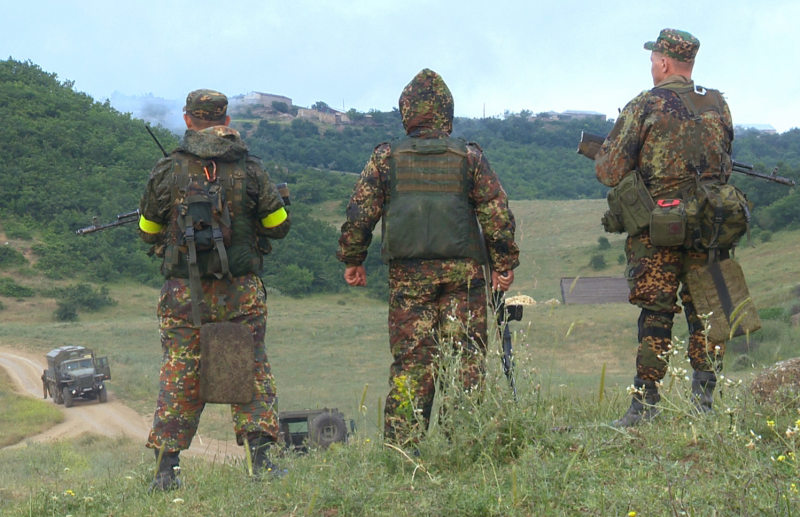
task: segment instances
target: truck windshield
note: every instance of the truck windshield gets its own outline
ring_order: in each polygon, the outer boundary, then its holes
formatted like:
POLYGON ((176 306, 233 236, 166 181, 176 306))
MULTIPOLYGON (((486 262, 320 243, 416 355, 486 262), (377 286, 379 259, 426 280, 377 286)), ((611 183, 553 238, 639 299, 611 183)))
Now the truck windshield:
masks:
POLYGON ((79 369, 92 368, 92 364, 90 359, 86 359, 84 360, 71 362, 64 365, 67 371, 71 371, 79 369))

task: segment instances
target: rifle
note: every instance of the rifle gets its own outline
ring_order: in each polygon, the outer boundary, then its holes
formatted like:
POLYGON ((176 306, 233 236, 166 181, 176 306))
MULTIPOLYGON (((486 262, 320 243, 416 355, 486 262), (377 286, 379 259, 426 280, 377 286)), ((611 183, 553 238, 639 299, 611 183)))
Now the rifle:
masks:
MULTIPOLYGON (((778 168, 774 168, 771 174, 764 174, 753 171, 753 166, 733 160, 732 165, 732 171, 754 177, 788 186, 796 186, 794 180, 776 175, 778 168)), ((587 157, 592 160, 595 160, 596 156, 605 140, 602 136, 582 131, 577 151, 577 153, 587 157)))
POLYGON ((138 222, 140 217, 140 212, 138 208, 137 210, 123 214, 117 215, 117 220, 113 222, 109 223, 100 224, 97 217, 93 217, 93 225, 76 230, 76 234, 80 236, 101 231, 115 227, 138 222))
POLYGON ((497 330, 502 342, 502 355, 501 360, 504 373, 512 390, 514 401, 518 401, 513 370, 514 366, 512 340, 508 322, 513 320, 521 321, 523 310, 521 305, 505 306, 505 292, 493 289, 491 278, 492 266, 481 227, 478 220, 479 240, 481 252, 484 258, 483 272, 487 289, 487 300, 497 325, 497 330))

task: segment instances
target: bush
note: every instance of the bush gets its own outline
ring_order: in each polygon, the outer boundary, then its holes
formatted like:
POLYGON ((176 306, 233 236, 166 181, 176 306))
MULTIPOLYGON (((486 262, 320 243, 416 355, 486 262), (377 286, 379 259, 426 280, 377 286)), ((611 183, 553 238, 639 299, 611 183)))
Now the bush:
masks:
POLYGON ((6 245, 4 246, 0 246, 0 268, 5 268, 26 265, 28 261, 21 252, 10 246, 6 245))
POLYGON ((105 307, 117 305, 117 301, 111 298, 107 287, 103 286, 97 289, 87 283, 81 283, 79 284, 49 291, 47 295, 58 299, 59 309, 57 313, 61 310, 61 305, 69 305, 74 307, 76 311, 80 309, 92 312, 98 311, 105 307))
POLYGON ((603 255, 598 253, 593 255, 590 259, 589 264, 590 267, 595 270, 601 270, 606 268, 607 266, 605 259, 603 255))
POLYGON ((289 111, 289 106, 284 102, 277 101, 273 101, 272 104, 273 110, 274 108, 277 112, 284 113, 288 113, 289 111))
POLYGON ((761 232, 760 237, 762 242, 766 243, 771 241, 773 236, 773 232, 766 230, 768 231, 765 231, 761 232))
POLYGON ((0 279, 0 295, 1 295, 13 298, 19 298, 32 297, 35 295, 35 291, 31 288, 17 284, 12 278, 4 277, 0 279))
POLYGON ((610 244, 608 238, 604 236, 602 236, 598 238, 598 249, 601 250, 606 250, 610 249, 610 244))
POLYGON ((619 254, 619 255, 617 260, 618 264, 622 265, 626 263, 627 261, 626 256, 623 254, 619 254))
POLYGON ((4 306, 6 305, 1 302, 3 301, 0 301, 0 311, 4 310, 6 307, 4 306))
POLYGON ((7 239, 16 239, 29 241, 33 239, 33 235, 32 232, 28 226, 20 222, 9 222, 4 223, 4 229, 7 239))
POLYGON ((77 306, 73 302, 63 301, 57 301, 57 308, 54 314, 54 319, 61 321, 76 321, 78 318, 77 306))

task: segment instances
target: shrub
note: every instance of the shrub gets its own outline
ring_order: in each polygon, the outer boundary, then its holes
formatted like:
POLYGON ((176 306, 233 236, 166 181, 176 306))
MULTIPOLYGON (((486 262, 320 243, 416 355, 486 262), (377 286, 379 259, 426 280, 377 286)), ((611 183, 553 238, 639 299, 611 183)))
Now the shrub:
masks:
POLYGON ((35 291, 31 288, 17 284, 12 278, 4 277, 0 279, 0 295, 16 298, 34 297, 35 291))
POLYGON ((598 249, 601 250, 606 250, 610 249, 610 244, 608 238, 604 236, 602 236, 598 238, 598 249))
POLYGON ((57 301, 57 308, 54 314, 54 319, 61 321, 76 321, 78 318, 77 306, 73 302, 63 301, 57 301))
POLYGON ((6 245, 4 246, 0 246, 0 268, 5 268, 26 265, 28 261, 21 252, 10 246, 6 245))
POLYGON ((617 261, 619 265, 625 264, 627 260, 626 261, 626 256, 623 254, 619 254, 617 261))
POLYGON ((601 270, 606 268, 607 266, 605 259, 603 255, 598 253, 591 256, 589 263, 590 267, 595 270, 601 270))
POLYGON ((762 242, 766 243, 771 241, 773 236, 773 232, 766 230, 768 231, 765 231, 761 232, 760 237, 762 242))
POLYGON ((47 293, 47 295, 58 299, 58 305, 62 304, 74 306, 75 310, 81 309, 92 312, 98 311, 105 307, 117 305, 117 301, 111 298, 107 287, 103 286, 98 289, 87 283, 82 283, 72 286, 56 289, 47 293))

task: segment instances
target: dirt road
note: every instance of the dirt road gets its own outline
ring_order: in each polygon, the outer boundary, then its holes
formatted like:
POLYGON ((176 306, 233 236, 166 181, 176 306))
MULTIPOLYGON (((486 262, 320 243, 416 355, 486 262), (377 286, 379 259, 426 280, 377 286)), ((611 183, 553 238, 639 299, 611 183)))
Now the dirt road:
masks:
MULTIPOLYGON (((64 421, 42 433, 27 438, 20 443, 10 447, 24 447, 30 442, 38 443, 59 440, 71 439, 85 433, 98 434, 113 437, 124 436, 144 444, 149 433, 152 416, 142 416, 116 399, 110 390, 108 403, 101 404, 96 401, 86 401, 76 400, 73 408, 68 409, 63 406, 59 406, 65 417, 64 421)), ((42 394, 41 376, 46 366, 43 354, 34 354, 8 347, 0 346, 0 366, 6 370, 21 394, 41 398, 42 394)), ((195 437, 191 447, 185 454, 212 458, 233 457, 242 457, 244 451, 233 441, 217 441, 195 437)))

